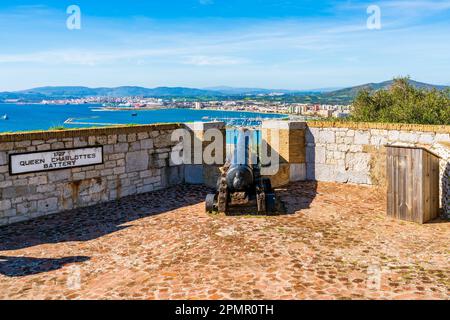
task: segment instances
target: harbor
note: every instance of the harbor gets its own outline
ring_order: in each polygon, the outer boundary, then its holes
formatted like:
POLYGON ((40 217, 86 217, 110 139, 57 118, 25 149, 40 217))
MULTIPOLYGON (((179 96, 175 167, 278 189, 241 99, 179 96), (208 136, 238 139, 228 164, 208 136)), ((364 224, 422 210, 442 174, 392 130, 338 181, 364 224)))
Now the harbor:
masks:
POLYGON ((288 115, 251 112, 212 110, 199 110, 183 108, 172 108, 145 110, 103 110, 102 105, 94 104, 72 105, 61 105, 57 106, 51 105, 23 104, 0 104, 0 120, 9 120, 0 122, 0 132, 10 132, 44 130, 48 130, 54 128, 62 129, 85 128, 98 126, 131 125, 162 123, 178 123, 216 121, 224 121, 228 127, 238 126, 253 127, 258 126, 263 120, 278 119, 283 119, 288 117, 288 115))

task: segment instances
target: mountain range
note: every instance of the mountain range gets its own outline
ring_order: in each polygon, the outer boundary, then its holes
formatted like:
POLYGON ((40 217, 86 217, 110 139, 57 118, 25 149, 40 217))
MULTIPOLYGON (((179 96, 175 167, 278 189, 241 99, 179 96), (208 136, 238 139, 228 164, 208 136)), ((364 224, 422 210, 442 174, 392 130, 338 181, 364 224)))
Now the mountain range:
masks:
MULTIPOLYGON (((168 98, 179 98, 183 97, 190 98, 206 99, 211 98, 222 99, 233 98, 271 96, 289 98, 296 98, 295 101, 302 101, 304 98, 306 101, 327 103, 350 102, 361 89, 375 90, 384 89, 392 85, 393 80, 379 83, 370 83, 353 87, 335 90, 337 88, 320 89, 304 91, 277 89, 245 88, 223 87, 211 87, 202 89, 179 87, 167 87, 147 88, 135 86, 124 86, 112 88, 103 87, 97 88, 92 88, 80 86, 74 86, 40 87, 26 90, 10 92, 0 92, 0 101, 4 101, 10 99, 15 99, 26 102, 57 99, 80 98, 104 96, 113 97, 134 96, 168 98)), ((435 85, 409 80, 412 85, 419 88, 444 90, 450 86, 445 86, 435 85)))

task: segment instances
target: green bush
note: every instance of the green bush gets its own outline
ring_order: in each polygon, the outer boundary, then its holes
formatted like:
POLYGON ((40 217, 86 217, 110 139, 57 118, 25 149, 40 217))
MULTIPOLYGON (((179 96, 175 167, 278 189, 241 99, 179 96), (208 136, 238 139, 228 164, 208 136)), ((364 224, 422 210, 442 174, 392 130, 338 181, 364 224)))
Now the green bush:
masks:
POLYGON ((406 123, 419 124, 450 125, 450 90, 424 89, 420 89, 411 85, 408 78, 396 78, 389 89, 384 89, 373 92, 366 90, 361 90, 358 94, 353 103, 353 107, 351 120, 355 121, 374 122, 406 123))
POLYGON ((54 131, 58 131, 67 130, 67 128, 63 126, 52 126, 54 127, 50 127, 49 130, 54 131))

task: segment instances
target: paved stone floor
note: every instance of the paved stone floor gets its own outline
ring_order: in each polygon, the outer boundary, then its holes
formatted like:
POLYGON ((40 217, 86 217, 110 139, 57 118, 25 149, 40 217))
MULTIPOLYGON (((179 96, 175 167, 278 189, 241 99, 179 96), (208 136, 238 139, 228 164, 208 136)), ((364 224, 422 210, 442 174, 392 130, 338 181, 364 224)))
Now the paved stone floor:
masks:
POLYGON ((198 186, 179 186, 163 191, 127 198, 120 201, 37 219, 33 221, 0 228, 0 299, 241 299, 425 299, 449 299, 450 287, 450 223, 442 221, 421 225, 393 220, 384 216, 384 198, 375 188, 325 183, 297 183, 280 192, 290 214, 267 217, 229 216, 210 216, 205 214, 203 199, 208 190, 198 186))

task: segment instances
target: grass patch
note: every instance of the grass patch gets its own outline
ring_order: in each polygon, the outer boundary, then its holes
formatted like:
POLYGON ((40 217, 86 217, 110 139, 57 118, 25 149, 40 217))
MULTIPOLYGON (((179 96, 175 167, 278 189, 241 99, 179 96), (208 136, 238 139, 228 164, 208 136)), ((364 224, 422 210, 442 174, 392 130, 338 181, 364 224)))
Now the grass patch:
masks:
POLYGON ((67 130, 67 128, 63 126, 52 126, 54 127, 50 127, 49 130, 52 131, 58 131, 67 130))

